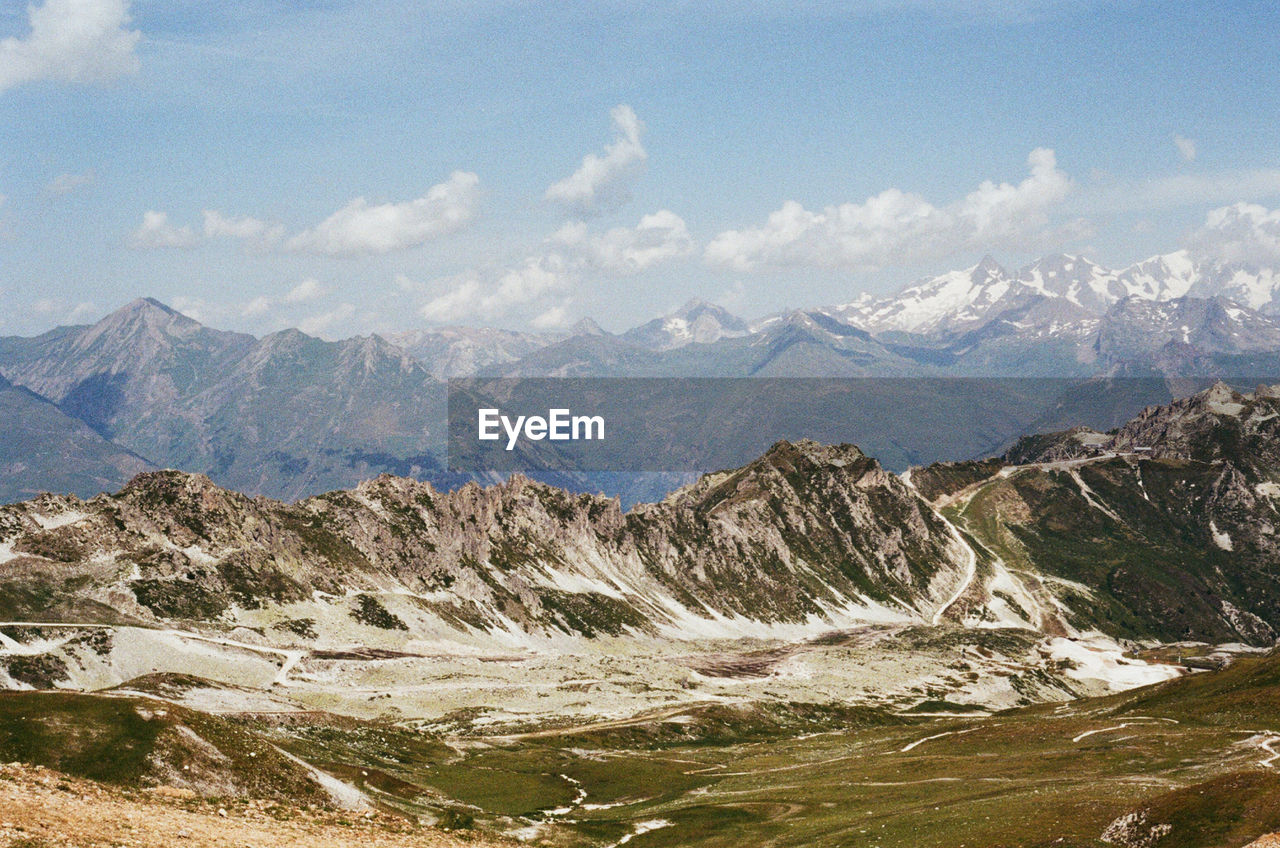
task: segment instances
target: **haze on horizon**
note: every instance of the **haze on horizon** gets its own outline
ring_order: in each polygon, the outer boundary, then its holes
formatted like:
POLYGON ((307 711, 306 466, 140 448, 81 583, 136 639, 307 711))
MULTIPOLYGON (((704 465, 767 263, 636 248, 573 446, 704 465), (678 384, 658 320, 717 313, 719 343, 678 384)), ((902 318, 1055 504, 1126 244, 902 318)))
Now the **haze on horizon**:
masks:
POLYGON ((536 8, 510 2, 395 4, 92 0, 0 1, 0 334, 34 333, 59 323, 88 322, 138 296, 153 296, 213 326, 262 334, 289 325, 328 338, 457 323, 553 330, 590 315, 617 332, 698 296, 750 317, 792 306, 838 303, 975 261, 988 252, 1010 267, 1051 251, 1083 254, 1113 268, 1175 249, 1260 264, 1280 262, 1280 168, 1275 141, 1280 89, 1258 82, 1280 47, 1280 13, 1270 3, 1242 2, 1208 11, 1196 4, 873 0, 852 11, 818 0, 781 12, 762 2, 561 4, 536 8))

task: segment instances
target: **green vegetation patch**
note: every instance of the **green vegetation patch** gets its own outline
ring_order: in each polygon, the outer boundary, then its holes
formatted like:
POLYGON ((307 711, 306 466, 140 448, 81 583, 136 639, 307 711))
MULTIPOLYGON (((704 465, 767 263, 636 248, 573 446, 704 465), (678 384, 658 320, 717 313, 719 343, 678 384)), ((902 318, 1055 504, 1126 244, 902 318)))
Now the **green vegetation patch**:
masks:
POLYGON ((388 610, 372 595, 363 593, 356 596, 356 606, 350 613, 351 617, 363 624, 386 630, 398 630, 407 631, 408 627, 403 620, 388 610))

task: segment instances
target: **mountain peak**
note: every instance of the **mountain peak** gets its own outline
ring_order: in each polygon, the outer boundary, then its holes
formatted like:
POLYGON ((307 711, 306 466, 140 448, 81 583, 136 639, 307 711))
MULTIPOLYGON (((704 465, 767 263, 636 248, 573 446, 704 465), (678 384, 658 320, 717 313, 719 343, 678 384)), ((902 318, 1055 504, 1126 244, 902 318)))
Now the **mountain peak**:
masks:
POLYGON ((977 271, 984 272, 990 276, 1001 277, 1006 275, 1005 269, 989 254, 985 254, 979 262, 974 266, 973 271, 977 271))
POLYGON ((151 297, 141 297, 133 300, 104 317, 101 321, 124 320, 136 320, 167 321, 175 319, 182 319, 188 322, 197 323, 192 319, 158 300, 151 297))
POLYGON ((577 336, 588 335, 595 336, 602 336, 606 334, 599 324, 589 317, 584 317, 574 324, 570 329, 570 336, 577 336))

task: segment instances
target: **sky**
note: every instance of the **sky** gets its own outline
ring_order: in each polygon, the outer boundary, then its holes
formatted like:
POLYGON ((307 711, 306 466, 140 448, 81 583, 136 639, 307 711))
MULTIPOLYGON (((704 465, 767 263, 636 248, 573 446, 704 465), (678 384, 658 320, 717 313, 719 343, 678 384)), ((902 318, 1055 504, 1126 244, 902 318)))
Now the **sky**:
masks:
POLYGON ((1048 253, 1082 254, 1112 268, 1183 248, 1205 258, 1280 264, 1280 92, 1273 75, 1280 48, 1280 10, 1271 2, 912 0, 682 2, 443 0, 415 3, 156 0, 0 0, 0 334, 34 334, 59 324, 90 322, 137 297, 153 296, 212 326, 262 334, 293 325, 326 338, 457 324, 557 331, 587 316, 618 332, 700 297, 752 319, 781 309, 849 302, 863 292, 888 293, 922 276, 971 265, 987 253, 1011 268, 1048 253))

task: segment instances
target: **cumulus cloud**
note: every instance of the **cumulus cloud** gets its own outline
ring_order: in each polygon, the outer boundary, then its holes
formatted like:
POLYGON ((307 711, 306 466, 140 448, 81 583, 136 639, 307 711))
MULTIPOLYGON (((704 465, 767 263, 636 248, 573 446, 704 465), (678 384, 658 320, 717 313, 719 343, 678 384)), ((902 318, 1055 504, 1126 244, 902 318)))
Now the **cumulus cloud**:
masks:
POLYGON ((1072 180, 1057 167, 1054 151, 1039 147, 1028 156, 1030 175, 1019 184, 984 182, 960 201, 939 207, 918 195, 891 188, 862 202, 833 205, 814 213, 793 200, 785 203, 759 227, 721 232, 708 245, 703 255, 709 264, 748 272, 764 267, 816 267, 866 271, 899 264, 911 265, 968 250, 993 248, 1022 249, 1081 233, 1082 224, 1076 221, 1063 230, 1049 230, 1049 212, 1071 192, 1072 180))
POLYGON ((265 249, 279 242, 284 236, 283 226, 247 216, 233 217, 226 216, 216 210, 203 210, 203 229, 205 237, 210 239, 223 237, 242 240, 259 249, 265 249))
POLYGON ((96 179, 92 170, 80 174, 70 173, 62 173, 52 179, 46 187, 47 193, 58 196, 64 196, 92 183, 96 179))
POLYGON ((475 276, 464 275, 449 282, 449 290, 426 303, 420 310, 422 317, 429 321, 439 323, 448 323, 462 320, 477 310, 481 295, 481 283, 475 276))
POLYGON ((565 304, 558 304, 546 310, 533 318, 530 323, 533 328, 540 330, 550 330, 563 328, 569 324, 569 318, 565 304))
POLYGON ((274 310, 279 306, 295 306, 315 301, 327 294, 327 289, 317 280, 313 278, 307 278, 300 282, 289 290, 286 294, 279 298, 263 295, 256 297, 244 304, 240 309, 240 315, 247 317, 260 317, 274 310))
MULTIPOLYGON (((642 217, 636 228, 621 227, 594 234, 583 221, 567 224, 550 237, 541 250, 512 265, 495 269, 473 270, 443 281, 445 291, 423 305, 419 313, 429 321, 440 323, 454 322, 474 317, 491 318, 521 306, 566 297, 583 278, 593 274, 616 276, 632 274, 693 252, 694 245, 683 219, 666 209, 642 217)), ((552 305, 531 322, 540 327, 557 326, 567 318, 564 301, 552 305)), ((418 286, 402 276, 396 279, 398 287, 409 292, 418 286)))
POLYGON ((142 34, 129 28, 128 0, 47 0, 43 5, 28 7, 30 33, 23 38, 9 37, 0 42, 0 92, 24 83, 48 79, 67 82, 99 83, 137 72, 140 63, 134 51, 142 34))
POLYGON ((307 278, 296 285, 284 296, 283 302, 291 305, 311 302, 323 296, 327 292, 324 286, 317 280, 313 278, 307 278))
POLYGON ((1179 154, 1185 161, 1190 162, 1195 160, 1197 153, 1197 144, 1195 140, 1184 137, 1178 134, 1173 134, 1173 140, 1174 144, 1179 154))
POLYGON ((200 297, 181 295, 173 295, 165 300, 176 311, 202 324, 208 324, 226 317, 228 310, 222 305, 210 302, 200 297))
POLYGON ((632 273, 644 270, 656 264, 686 255, 693 251, 694 244, 683 219, 668 210, 661 210, 655 213, 643 216, 636 228, 617 227, 598 235, 591 235, 583 222, 566 223, 551 240, 576 252, 581 261, 597 269, 618 273, 632 273))
POLYGON ((1280 209, 1270 210, 1260 205, 1243 202, 1209 211, 1204 224, 1189 236, 1188 245, 1194 252, 1202 256, 1230 262, 1240 262, 1250 264, 1280 263, 1280 209))
POLYGON ((460 229, 474 217, 478 203, 478 177, 473 173, 457 171, 445 182, 431 187, 423 197, 406 202, 371 205, 362 197, 353 200, 313 228, 298 234, 287 242, 287 249, 337 256, 384 253, 417 246, 431 239, 460 229))
POLYGON ((260 317, 270 312, 274 305, 274 301, 270 298, 266 296, 258 296, 245 303, 240 310, 242 316, 249 317, 260 317))
POLYGON ((630 106, 622 104, 615 107, 610 113, 616 137, 614 141, 606 147, 603 155, 588 154, 574 173, 548 187, 545 193, 546 199, 558 203, 579 214, 587 215, 618 206, 628 201, 630 184, 648 157, 640 139, 644 127, 630 106))
POLYGON ((185 249, 193 247, 198 243, 199 238, 189 225, 178 226, 170 223, 166 212, 150 210, 144 213, 142 222, 129 238, 129 245, 137 249, 160 249, 181 248, 185 249))

